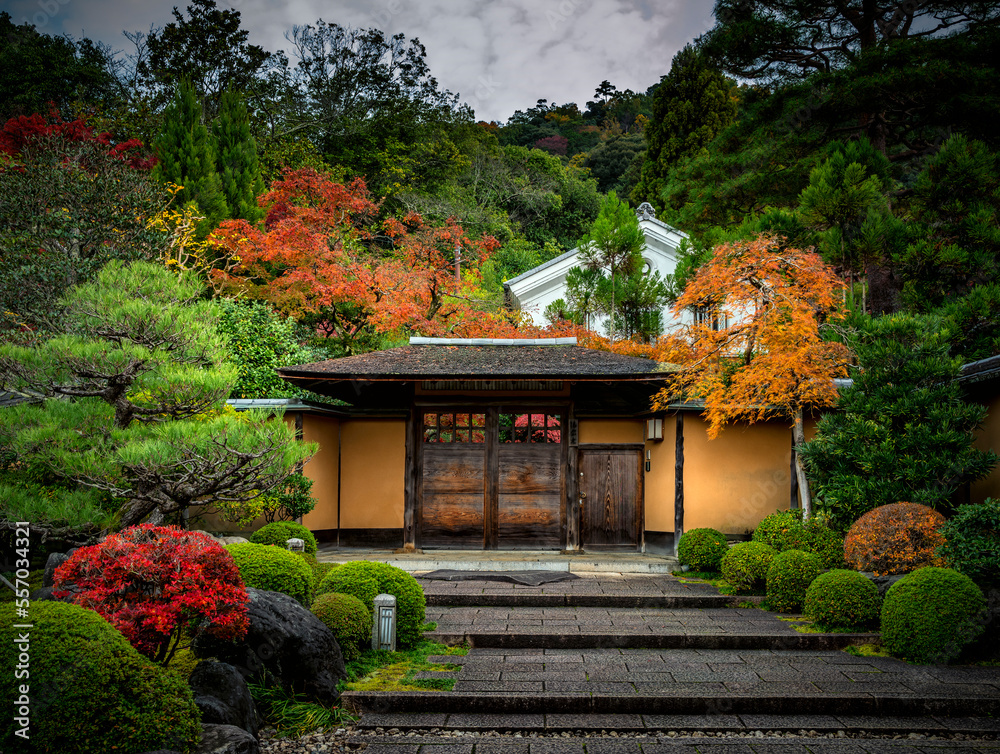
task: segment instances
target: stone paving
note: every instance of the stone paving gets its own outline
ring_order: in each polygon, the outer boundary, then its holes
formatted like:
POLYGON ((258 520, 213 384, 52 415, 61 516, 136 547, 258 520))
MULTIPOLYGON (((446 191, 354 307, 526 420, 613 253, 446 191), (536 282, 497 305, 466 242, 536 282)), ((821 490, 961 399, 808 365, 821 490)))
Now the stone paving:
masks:
POLYGON ((475 595, 489 597, 500 596, 509 597, 516 601, 530 596, 571 597, 578 596, 655 598, 676 597, 718 597, 718 592, 707 583, 685 582, 670 575, 640 575, 607 573, 595 575, 582 575, 578 579, 535 586, 489 581, 446 581, 420 578, 419 572, 416 576, 424 590, 429 602, 441 603, 438 597, 452 598, 475 595))

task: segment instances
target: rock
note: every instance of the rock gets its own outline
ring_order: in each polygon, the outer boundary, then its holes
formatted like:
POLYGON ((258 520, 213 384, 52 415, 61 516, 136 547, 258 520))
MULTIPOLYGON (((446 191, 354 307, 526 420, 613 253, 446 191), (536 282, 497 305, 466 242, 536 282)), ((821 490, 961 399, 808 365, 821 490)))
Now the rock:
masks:
POLYGON ((241 673, 232 665, 203 659, 196 667, 188 680, 194 694, 194 700, 201 712, 202 723, 235 726, 247 731, 257 738, 259 731, 259 726, 256 709, 245 679, 241 673))
POLYGON ((264 675, 270 676, 291 692, 302 693, 324 704, 334 704, 338 699, 337 684, 346 675, 341 650, 332 632, 313 614, 288 595, 269 591, 247 588, 250 599, 248 607, 250 627, 245 638, 237 642, 224 641, 203 634, 194 641, 193 651, 200 658, 212 657, 234 666, 248 681, 264 675))
POLYGON ((260 750, 257 740, 248 732, 235 726, 227 725, 203 724, 201 741, 193 754, 259 754, 260 750))
POLYGON ((175 750, 164 750, 162 749, 160 750, 145 752, 142 754, 181 754, 175 750))
POLYGON ((57 598, 53 593, 55 589, 49 585, 36 590, 31 593, 30 598, 33 601, 54 601, 73 602, 73 594, 79 589, 74 585, 69 585, 69 587, 59 590, 67 592, 65 596, 57 598))
POLYGON ((863 573, 875 584, 879 591, 880 597, 884 599, 887 592, 890 587, 905 576, 905 574, 898 574, 881 576, 877 576, 872 573, 863 573))
POLYGON ((216 538, 218 542, 223 545, 245 543, 249 543, 249 540, 243 537, 239 536, 220 536, 216 538))
POLYGON ((43 587, 52 587, 54 580, 54 574, 57 567, 69 559, 69 554, 53 552, 49 554, 45 567, 43 577, 43 587))

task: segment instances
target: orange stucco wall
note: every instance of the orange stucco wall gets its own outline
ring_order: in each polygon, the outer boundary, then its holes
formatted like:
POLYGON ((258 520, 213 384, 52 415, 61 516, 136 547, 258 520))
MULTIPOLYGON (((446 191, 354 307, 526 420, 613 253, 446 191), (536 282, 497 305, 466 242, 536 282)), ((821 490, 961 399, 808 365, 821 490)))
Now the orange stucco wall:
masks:
POLYGON ((335 418, 319 415, 304 415, 303 420, 303 441, 314 442, 320 446, 315 456, 305 465, 304 472, 313 482, 312 493, 317 502, 313 510, 303 517, 303 524, 312 530, 334 529, 338 527, 338 517, 339 436, 341 421, 335 418))
POLYGON ((579 443, 643 443, 644 431, 644 424, 642 420, 628 419, 579 419, 579 443))
MULTIPOLYGON (((984 450, 991 449, 1000 455, 1000 395, 985 403, 988 411, 988 416, 979 433, 975 442, 976 447, 984 450)), ((971 502, 980 502, 989 497, 996 499, 1000 497, 1000 466, 994 468, 990 475, 971 486, 971 502)))
POLYGON ((342 528, 403 528, 405 467, 405 440, 406 422, 402 419, 360 419, 343 423, 341 430, 341 491, 340 504, 342 528))

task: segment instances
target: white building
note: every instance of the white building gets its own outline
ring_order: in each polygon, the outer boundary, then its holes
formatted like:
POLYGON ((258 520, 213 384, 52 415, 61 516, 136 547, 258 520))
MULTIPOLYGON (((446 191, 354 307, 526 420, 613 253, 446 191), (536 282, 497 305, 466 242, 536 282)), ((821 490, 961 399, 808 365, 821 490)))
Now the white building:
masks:
MULTIPOLYGON (((582 264, 577 247, 522 274, 505 282, 509 303, 529 316, 534 324, 542 326, 546 325, 545 312, 546 307, 559 299, 566 300, 566 277, 569 270, 582 264)), ((680 258, 677 248, 688 235, 656 219, 652 205, 643 202, 636 211, 640 226, 645 236, 645 247, 642 253, 647 274, 658 272, 662 278, 673 275, 680 258)), ((663 311, 663 330, 667 331, 680 322, 667 304, 663 311)), ((606 333, 606 317, 599 317, 592 327, 597 332, 606 333)))

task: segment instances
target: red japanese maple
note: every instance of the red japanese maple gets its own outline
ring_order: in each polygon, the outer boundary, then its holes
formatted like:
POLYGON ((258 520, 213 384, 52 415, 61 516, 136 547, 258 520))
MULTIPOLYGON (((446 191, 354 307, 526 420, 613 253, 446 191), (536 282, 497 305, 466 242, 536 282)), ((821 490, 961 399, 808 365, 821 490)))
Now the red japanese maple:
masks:
POLYGON ((164 665, 171 661, 183 638, 206 633, 226 640, 244 636, 248 627, 247 593, 235 563, 227 551, 203 532, 184 531, 176 527, 143 524, 109 536, 99 544, 78 549, 69 560, 56 570, 54 584, 57 593, 73 584, 79 591, 72 595, 75 602, 100 614, 119 630, 139 652, 164 665))
MULTIPOLYGON (((132 139, 115 144, 108 132, 97 132, 81 118, 70 121, 63 120, 54 109, 47 117, 37 113, 27 116, 20 116, 9 119, 0 130, 0 153, 12 156, 20 154, 35 140, 56 138, 65 145, 76 143, 96 146, 104 149, 108 156, 122 161, 134 169, 148 171, 156 164, 156 158, 145 150, 140 140, 132 139)), ((68 161, 77 161, 68 151, 64 158, 68 161)))

